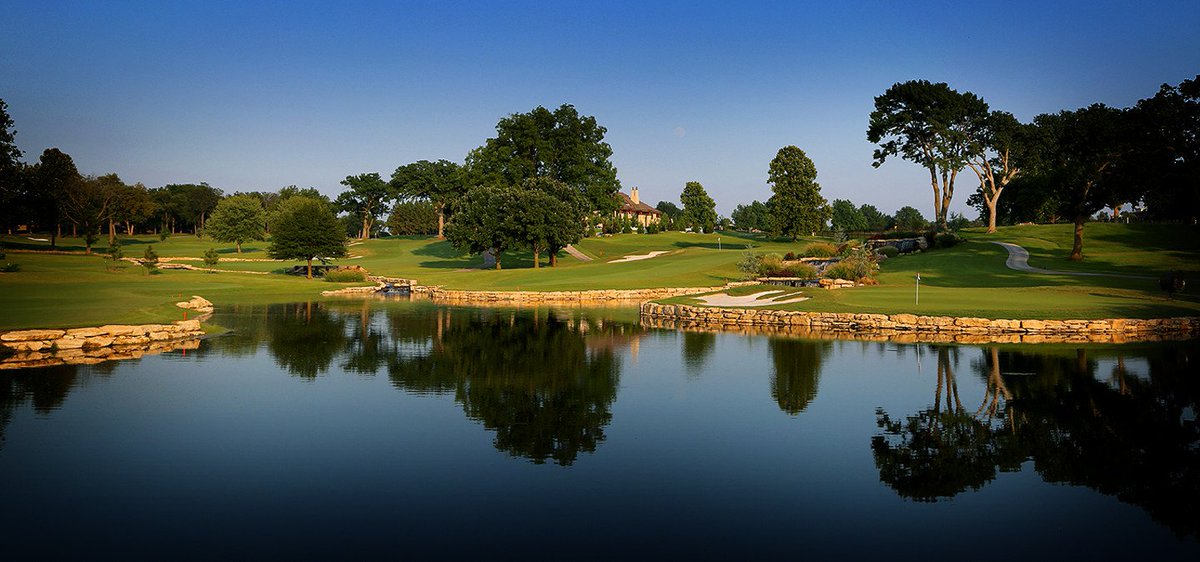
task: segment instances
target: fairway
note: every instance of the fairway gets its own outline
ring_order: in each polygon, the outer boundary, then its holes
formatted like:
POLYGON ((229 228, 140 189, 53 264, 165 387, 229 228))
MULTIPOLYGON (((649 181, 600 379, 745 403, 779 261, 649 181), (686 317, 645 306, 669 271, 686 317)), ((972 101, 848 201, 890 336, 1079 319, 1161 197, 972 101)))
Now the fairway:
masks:
MULTIPOLYGON (((1088 224, 1084 262, 1067 262, 1071 241, 1070 225, 1008 226, 993 235, 968 229, 964 245, 892 258, 882 263, 878 285, 839 290, 805 289, 810 300, 767 306, 771 308, 839 312, 906 313, 1003 318, 1080 318, 1176 316, 1200 314, 1200 301, 1194 296, 1200 279, 1200 239, 1195 226, 1088 224), (1193 284, 1169 301, 1153 280, 1112 277, 1081 277, 1016 271, 1005 267, 1006 251, 991 241, 1011 241, 1029 249, 1033 266, 1066 271, 1106 271, 1155 277, 1171 269, 1183 270, 1193 284), (920 304, 915 303, 916 274, 921 276, 920 304)), ((190 235, 175 235, 162 242, 152 235, 120 239, 126 255, 137 257, 150 245, 162 257, 199 258, 210 246, 220 253, 219 273, 168 270, 152 276, 143 268, 126 262, 111 270, 100 255, 24 253, 18 250, 48 249, 48 243, 4 236, 9 261, 22 266, 18 273, 0 274, 0 329, 77 326, 118 322, 147 322, 177 319, 181 314, 172 303, 195 293, 221 304, 283 302, 319 299, 321 291, 345 285, 278 274, 293 262, 228 260, 266 258, 266 242, 249 242, 240 256, 232 248, 190 235), (274 273, 252 276, 248 271, 274 273)), ((736 266, 744 251, 787 253, 817 239, 785 240, 741 233, 699 234, 674 232, 651 235, 628 234, 584 239, 575 247, 594 260, 586 262, 562 252, 556 268, 533 268, 529 252, 505 253, 502 270, 480 269, 482 258, 458 252, 447 242, 428 237, 396 237, 351 243, 349 257, 336 263, 361 265, 374 274, 415 279, 421 284, 468 290, 571 290, 717 286, 746 277, 736 266), (623 257, 665 251, 651 259, 610 263, 623 257)), ((79 239, 60 240, 60 250, 82 251, 79 239)), ((749 286, 733 292, 743 296, 763 289, 749 286)), ((667 302, 699 302, 682 296, 667 302)))

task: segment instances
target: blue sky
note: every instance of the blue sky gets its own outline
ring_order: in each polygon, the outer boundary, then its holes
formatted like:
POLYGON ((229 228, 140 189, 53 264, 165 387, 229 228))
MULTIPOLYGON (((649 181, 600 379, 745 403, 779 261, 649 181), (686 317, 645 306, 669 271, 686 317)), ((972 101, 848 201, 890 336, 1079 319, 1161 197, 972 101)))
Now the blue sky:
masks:
MULTIPOLYGON (((640 186, 643 200, 676 200, 686 181, 701 181, 726 215, 739 203, 768 199, 767 164, 782 145, 797 144, 816 162, 824 196, 874 204, 887 213, 907 204, 933 215, 927 175, 916 165, 896 159, 875 170, 865 132, 874 97, 896 82, 921 78, 972 91, 1021 119, 1098 102, 1124 107, 1200 72, 1200 2, 995 2, 974 8, 961 2, 411 2, 233 3, 16 1, 0 7, 5 23, 0 39, 0 97, 7 102, 28 162, 52 145, 70 153, 83 173, 118 172, 124 180, 149 185, 205 181, 226 191, 273 190, 292 183, 336 194, 345 175, 376 171, 388 176, 397 166, 421 159, 461 159, 490 136, 503 115, 570 103, 605 126, 623 187, 640 186)), ((955 209, 965 212, 974 177, 968 172, 957 189, 955 209)))

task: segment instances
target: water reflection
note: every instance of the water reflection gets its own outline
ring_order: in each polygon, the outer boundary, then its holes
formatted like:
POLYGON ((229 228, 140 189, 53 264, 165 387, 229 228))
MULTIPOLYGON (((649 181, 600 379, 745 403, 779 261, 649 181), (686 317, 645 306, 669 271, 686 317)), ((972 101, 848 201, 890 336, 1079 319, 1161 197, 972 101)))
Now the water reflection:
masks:
POLYGON ((109 376, 115 367, 115 363, 103 363, 94 366, 86 367, 75 365, 59 365, 40 368, 9 371, 0 376, 0 448, 4 444, 6 427, 10 424, 16 410, 28 403, 37 414, 48 414, 62 407, 73 389, 87 376, 109 376))
POLYGON ((1140 507, 1180 536, 1200 536, 1200 433, 1195 416, 1200 409, 1200 380, 1191 372, 1200 356, 1196 343, 1129 350, 1144 358, 1145 373, 1135 375, 1128 367, 1124 349, 1094 351, 1084 350, 1038 352, 984 348, 970 369, 985 382, 981 405, 972 412, 963 406, 955 378, 954 349, 937 347, 938 375, 934 406, 896 420, 883 410, 876 412, 881 433, 870 442, 881 480, 902 496, 919 501, 935 501, 986 485, 1001 471, 1017 470, 1028 460, 1044 481, 1085 486, 1140 507))
POLYGON ((309 303, 254 308, 229 315, 233 337, 215 339, 213 348, 237 354, 254 345, 249 341, 262 340, 277 364, 292 374, 310 380, 328 371, 335 360, 344 371, 367 375, 385 372, 395 388, 413 394, 451 394, 469 417, 495 433, 494 445, 498 450, 539 463, 573 464, 580 453, 592 453, 605 438, 604 428, 610 423, 621 367, 617 351, 629 347, 636 351, 643 330, 635 324, 611 321, 599 316, 548 311, 442 308, 376 309, 366 302, 333 308, 309 303))
POLYGON ((772 338, 767 341, 773 367, 773 375, 771 381, 771 395, 783 411, 791 415, 799 415, 816 398, 822 363, 832 348, 832 343, 780 338, 772 338))

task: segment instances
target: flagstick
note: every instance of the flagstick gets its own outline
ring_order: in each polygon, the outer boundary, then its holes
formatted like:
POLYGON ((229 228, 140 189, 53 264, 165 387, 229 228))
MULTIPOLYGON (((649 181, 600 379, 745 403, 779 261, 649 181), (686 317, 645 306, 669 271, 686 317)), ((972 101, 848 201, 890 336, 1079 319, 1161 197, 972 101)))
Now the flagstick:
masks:
POLYGON ((919 305, 919 288, 920 276, 919 271, 916 275, 916 284, 915 301, 915 305, 919 305))

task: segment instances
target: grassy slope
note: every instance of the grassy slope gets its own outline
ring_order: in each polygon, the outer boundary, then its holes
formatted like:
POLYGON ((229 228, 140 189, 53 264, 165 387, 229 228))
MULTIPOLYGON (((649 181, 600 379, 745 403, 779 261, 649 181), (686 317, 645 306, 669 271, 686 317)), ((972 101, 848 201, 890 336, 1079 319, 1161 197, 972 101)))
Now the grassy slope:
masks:
MULTIPOLYGON (((808 291, 814 299, 782 308, 852 312, 916 313, 1018 318, 1192 315, 1200 312, 1200 300, 1193 296, 1200 277, 1200 231, 1195 226, 1088 224, 1086 234, 1084 263, 1067 262, 1071 241, 1070 225, 1004 227, 996 234, 968 231, 969 242, 956 248, 896 258, 885 262, 880 286, 837 291, 808 291), (1183 269, 1194 279, 1188 292, 1167 303, 1154 281, 1113 278, 1053 276, 1015 272, 1004 267, 1006 252, 991 240, 1016 242, 1031 250, 1031 265, 1048 269, 1113 271, 1154 276, 1167 269, 1183 269), (921 306, 913 306, 913 278, 918 271, 922 275, 921 306)), ((577 248, 597 260, 586 263, 562 253, 558 268, 533 270, 529 256, 517 252, 505 256, 503 270, 477 270, 480 258, 459 254, 445 242, 425 237, 404 237, 370 241, 350 247, 352 258, 340 263, 359 264, 376 273, 410 278, 450 288, 516 290, 565 290, 718 285, 741 276, 735 265, 747 243, 764 252, 798 250, 807 240, 792 243, 730 233, 715 235, 665 233, 585 239, 577 248), (648 260, 609 265, 604 261, 657 250, 671 253, 648 260)), ((217 267, 231 274, 170 271, 151 277, 134 265, 110 273, 98 257, 10 253, 8 260, 23 265, 20 274, 0 274, 0 329, 37 326, 68 326, 115 322, 150 322, 182 316, 172 305, 180 295, 200 294, 218 303, 287 301, 312 298, 335 285, 291 277, 239 274, 234 271, 276 271, 289 264, 274 262, 223 262, 217 267)), ((173 236, 164 242, 152 237, 122 238, 126 255, 137 256, 151 243, 160 256, 200 256, 208 247, 216 247, 223 257, 238 257, 231 248, 192 236, 173 236)), ((241 257, 264 258, 266 243, 247 243, 241 257)), ((48 244, 4 237, 6 248, 44 247, 48 244)), ((60 249, 82 249, 78 239, 61 240, 60 249)))

